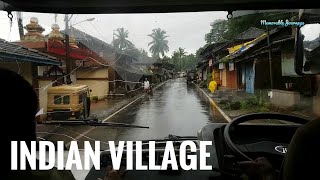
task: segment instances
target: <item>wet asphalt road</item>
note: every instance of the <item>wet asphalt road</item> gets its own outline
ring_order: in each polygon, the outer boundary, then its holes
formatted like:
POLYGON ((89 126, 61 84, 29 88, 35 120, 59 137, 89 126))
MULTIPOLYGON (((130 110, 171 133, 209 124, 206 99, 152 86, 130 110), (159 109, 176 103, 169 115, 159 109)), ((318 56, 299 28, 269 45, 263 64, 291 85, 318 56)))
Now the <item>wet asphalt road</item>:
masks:
POLYGON ((182 136, 196 136, 198 131, 204 126, 209 123, 216 122, 226 122, 223 118, 213 106, 209 102, 207 98, 193 85, 187 85, 186 80, 187 79, 181 78, 170 80, 156 90, 152 96, 145 96, 108 120, 108 121, 126 123, 144 126, 148 126, 150 129, 130 128, 91 127, 85 126, 58 126, 52 127, 42 126, 38 128, 38 135, 52 141, 62 140, 66 143, 72 140, 85 141, 92 141, 97 140, 101 141, 101 145, 103 148, 106 144, 105 142, 112 140, 116 141, 125 140, 142 140, 161 139, 171 134, 182 136))
POLYGON ((208 123, 213 122, 213 120, 210 115, 210 107, 206 102, 202 102, 193 85, 187 86, 186 80, 182 78, 179 78, 165 84, 154 93, 153 97, 145 97, 143 103, 142 101, 139 105, 133 106, 124 113, 122 113, 117 117, 113 120, 117 122, 122 122, 151 127, 148 129, 139 129, 135 128, 129 131, 127 130, 120 131, 116 140, 139 140, 150 139, 163 138, 171 134, 182 136, 196 136, 198 130, 199 130, 208 123))

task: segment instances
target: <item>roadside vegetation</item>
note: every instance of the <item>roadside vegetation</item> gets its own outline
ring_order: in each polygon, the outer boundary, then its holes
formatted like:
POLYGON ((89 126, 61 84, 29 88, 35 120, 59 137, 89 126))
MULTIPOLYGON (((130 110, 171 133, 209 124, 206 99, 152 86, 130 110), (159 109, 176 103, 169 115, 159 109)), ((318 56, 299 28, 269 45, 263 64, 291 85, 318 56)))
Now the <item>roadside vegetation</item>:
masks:
POLYGON ((259 91, 253 95, 248 96, 244 97, 240 97, 236 96, 235 97, 231 97, 228 99, 221 100, 219 103, 223 109, 228 110, 251 110, 255 112, 266 112, 270 111, 272 107, 271 106, 266 97, 266 92, 260 91, 259 91))

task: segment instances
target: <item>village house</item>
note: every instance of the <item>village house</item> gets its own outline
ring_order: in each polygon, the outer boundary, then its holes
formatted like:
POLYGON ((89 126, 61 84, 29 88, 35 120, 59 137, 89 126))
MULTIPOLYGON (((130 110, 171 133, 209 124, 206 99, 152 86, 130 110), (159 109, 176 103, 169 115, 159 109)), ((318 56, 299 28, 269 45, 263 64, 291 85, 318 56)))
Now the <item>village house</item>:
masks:
POLYGON ((142 57, 137 60, 139 61, 134 62, 134 65, 140 67, 140 69, 144 72, 142 78, 140 80, 141 83, 139 87, 142 88, 142 84, 146 77, 149 81, 153 82, 152 81, 153 77, 156 75, 154 71, 154 65, 153 65, 155 60, 154 60, 150 57, 142 57))
MULTIPOLYGON (((54 59, 57 63, 54 64, 50 63, 43 63, 40 67, 36 62, 28 63, 31 67, 31 76, 23 75, 27 80, 30 78, 29 82, 31 83, 39 99, 39 108, 44 110, 44 114, 46 112, 47 104, 47 88, 53 85, 56 85, 64 82, 62 77, 63 73, 60 67, 64 65, 60 58, 54 55, 47 52, 46 47, 47 44, 45 36, 42 34, 45 30, 38 22, 38 18, 32 17, 29 23, 24 27, 27 31, 27 33, 21 35, 22 39, 18 42, 13 42, 22 49, 24 48, 42 55, 49 56, 54 59)), ((30 70, 27 63, 23 63, 23 66, 30 70)), ((45 118, 45 115, 41 115, 41 116, 37 118, 41 120, 45 118)), ((21 74, 21 67, 18 68, 21 74)), ((11 52, 15 52, 14 50, 11 52)))
MULTIPOLYGON (((44 29, 38 22, 37 18, 32 17, 29 24, 27 24, 24 28, 28 31, 19 42, 15 42, 18 44, 25 47, 35 49, 42 52, 53 56, 62 63, 57 66, 44 66, 38 67, 35 73, 37 77, 35 78, 33 83, 40 100, 40 108, 42 108, 44 113, 45 114, 41 116, 41 120, 46 118, 47 96, 47 91, 48 87, 64 84, 66 83, 66 77, 67 73, 66 66, 66 47, 63 34, 62 35, 57 24, 52 24, 52 31, 48 35, 44 36, 42 33, 44 29)), ((76 42, 75 38, 71 34, 69 37, 69 53, 68 57, 71 67, 71 71, 70 75, 72 83, 76 84, 82 83, 90 86, 90 83, 77 82, 77 69, 86 63, 95 62, 101 61, 101 59, 95 52, 83 45, 76 42)), ((102 86, 92 88, 93 93, 97 94, 107 88, 109 86, 102 86)), ((86 77, 90 78, 99 74, 98 69, 94 69, 95 73, 88 73, 86 77)), ((108 84, 107 82, 104 84, 108 84)))
MULTIPOLYGON (((255 89, 266 89, 271 88, 270 74, 269 61, 269 53, 267 32, 261 36, 253 41, 250 42, 245 45, 246 46, 245 50, 233 52, 230 56, 229 61, 236 63, 239 68, 241 78, 239 83, 243 84, 246 92, 250 93, 254 93, 255 89)), ((281 67, 285 68, 283 71, 284 74, 295 74, 293 66, 293 53, 294 43, 293 45, 294 38, 292 35, 291 28, 277 28, 269 31, 269 36, 271 52, 272 65, 271 70, 273 78, 273 88, 281 88, 282 84, 281 82, 282 72, 281 67), (284 61, 291 63, 282 66, 281 62, 281 58, 290 59, 290 61, 284 61), (288 65, 292 65, 291 68, 286 68, 288 65), (284 70, 288 70, 290 69, 292 70, 287 72, 284 70)))
MULTIPOLYGON (((153 75, 150 69, 136 63, 137 59, 121 51, 114 48, 109 44, 75 28, 71 27, 69 36, 69 49, 68 58, 71 68, 70 76, 73 84, 81 84, 88 85, 91 90, 91 97, 96 97, 99 99, 104 99, 110 95, 121 94, 123 95, 137 88, 141 87, 140 81, 143 76, 148 75, 153 75)), ((59 63, 48 63, 33 69, 33 77, 27 77, 35 88, 40 100, 40 106, 44 111, 44 115, 41 116, 41 120, 45 118, 47 102, 47 88, 53 86, 66 84, 67 69, 66 68, 66 50, 64 30, 60 32, 60 28, 58 24, 53 24, 51 32, 47 35, 43 35, 44 29, 38 22, 38 19, 33 17, 28 24, 24 27, 28 32, 22 36, 21 41, 15 43, 27 48, 33 49, 38 53, 48 54, 59 63)), ((27 65, 26 63, 23 67, 24 69, 27 65)), ((22 72, 22 69, 18 69, 22 72)))
MULTIPOLYGON (((69 58, 71 69, 71 77, 72 83, 83 84, 88 85, 91 89, 91 97, 95 96, 101 99, 106 98, 111 91, 112 94, 116 93, 116 89, 120 87, 124 77, 122 77, 117 73, 115 69, 121 69, 119 64, 123 64, 123 62, 127 62, 129 65, 133 58, 116 50, 109 44, 102 41, 94 37, 75 28, 71 27, 70 29, 69 42, 69 58)), ((62 62, 61 66, 57 67, 45 67, 39 70, 39 73, 43 74, 43 78, 39 79, 38 83, 40 87, 39 89, 53 85, 66 84, 66 65, 65 61, 66 57, 66 48, 64 40, 65 36, 64 31, 60 31, 60 27, 56 24, 52 24, 52 31, 47 35, 43 37, 42 33, 44 30, 38 23, 37 18, 31 18, 31 22, 24 27, 28 31, 24 36, 23 40, 18 43, 24 46, 38 50, 49 54, 61 60, 62 62)), ((130 72, 129 66, 118 71, 124 70, 130 72)), ((46 94, 46 90, 40 91, 43 95, 46 94)), ((127 73, 119 73, 125 75, 127 73)))
MULTIPOLYGON (((236 90, 239 89, 246 93, 251 94, 258 92, 264 91, 265 95, 268 91, 271 103, 278 106, 292 107, 300 102, 301 98, 308 97, 312 97, 316 92, 317 87, 313 87, 315 79, 312 76, 303 78, 296 74, 294 67, 294 43, 295 29, 290 27, 279 27, 266 32, 255 28, 251 28, 237 36, 235 39, 242 37, 240 41, 231 41, 215 48, 211 48, 211 50, 204 62, 208 62, 203 69, 213 66, 214 79, 220 84, 220 88, 232 89, 236 90), (210 62, 212 57, 213 63, 210 62), (219 69, 219 73, 215 72, 219 69), (244 34, 245 32, 250 35, 244 34)), ((198 65, 202 63, 201 61, 198 65)))
POLYGON ((138 59, 126 53, 115 48, 109 44, 101 40, 90 35, 75 28, 71 27, 70 31, 71 37, 73 37, 75 41, 82 45, 91 51, 96 55, 94 58, 88 57, 86 61, 78 61, 76 67, 80 67, 76 69, 77 77, 77 83, 85 84, 91 87, 93 96, 98 96, 98 99, 102 99, 109 96, 120 95, 124 95, 128 92, 130 92, 137 88, 139 88, 141 85, 139 81, 145 75, 149 75, 153 73, 148 70, 149 69, 140 63, 148 61, 150 59, 138 59), (80 62, 83 64, 81 66, 80 62))
POLYGON ((46 109, 46 98, 47 98, 46 94, 39 93, 46 87, 39 86, 39 80, 44 77, 39 74, 39 70, 44 69, 48 67, 56 67, 60 65, 60 61, 53 57, 33 49, 27 48, 22 46, 15 43, 6 42, 6 41, 0 38, 0 67, 8 69, 14 71, 19 74, 27 80, 33 87, 38 96, 40 109, 46 109))
MULTIPOLYGON (((215 67, 213 65, 213 60, 212 51, 215 49, 220 47, 220 46, 225 44, 227 42, 218 42, 220 43, 216 43, 208 45, 203 51, 201 51, 199 55, 201 58, 197 65, 197 70, 198 68, 197 75, 199 80, 202 81, 207 81, 207 76, 212 73, 215 67)), ((219 85, 220 82, 220 77, 219 72, 217 68, 214 72, 219 74, 214 74, 214 78, 219 85)))
POLYGON ((0 58, 1 56, 0 63, 0 67, 11 70, 19 74, 25 78, 35 89, 36 87, 36 79, 38 78, 37 69, 44 66, 59 66, 61 62, 54 57, 43 53, 36 50, 24 47, 15 43, 10 42, 0 39, 0 58))
POLYGON ((152 81, 157 81, 162 82, 173 77, 173 75, 174 65, 168 62, 157 61, 152 64, 151 69, 154 75, 154 80, 152 81))
MULTIPOLYGON (((91 97, 96 96, 99 100, 106 98, 110 91, 113 91, 113 83, 109 82, 114 80, 114 71, 111 66, 114 58, 115 54, 113 47, 107 43, 86 33, 75 28, 71 27, 70 30, 70 37, 73 37, 72 41, 76 42, 79 47, 92 54, 88 53, 81 59, 76 60, 74 69, 76 74, 76 83, 81 84, 88 85, 91 90, 91 97)), ((66 32, 62 31, 60 32, 63 34, 66 32)))
POLYGON ((220 88, 235 89, 240 88, 244 85, 239 84, 239 72, 237 66, 233 62, 229 62, 229 51, 233 52, 233 47, 253 40, 265 33, 264 30, 252 27, 236 36, 236 37, 229 41, 212 44, 206 47, 200 54, 202 60, 198 64, 198 69, 202 69, 200 74, 198 70, 198 75, 201 79, 206 81, 208 75, 212 76, 217 83, 220 88))
POLYGON ((211 54, 212 54, 213 61, 212 65, 216 76, 220 76, 215 78, 221 80, 219 81, 220 87, 231 89, 235 89, 242 88, 242 84, 238 83, 240 78, 239 75, 240 73, 238 69, 238 66, 233 63, 234 62, 229 61, 230 56, 230 52, 233 52, 235 47, 240 48, 238 49, 244 50, 243 47, 238 46, 244 43, 249 42, 259 37, 266 32, 264 30, 252 27, 236 36, 235 38, 231 40, 212 50, 211 54), (218 71, 219 73, 216 72, 218 71))
POLYGON ((230 60, 237 64, 239 67, 246 68, 241 71, 246 73, 242 76, 245 76, 245 91, 249 93, 253 93, 259 90, 271 90, 270 97, 271 103, 280 106, 292 107, 300 102, 302 96, 307 97, 311 97, 315 95, 317 87, 314 86, 315 77, 303 77, 303 78, 296 74, 294 66, 295 53, 294 49, 295 29, 290 27, 280 27, 269 31, 269 44, 268 41, 268 36, 266 35, 253 42, 246 50, 231 56, 230 60))

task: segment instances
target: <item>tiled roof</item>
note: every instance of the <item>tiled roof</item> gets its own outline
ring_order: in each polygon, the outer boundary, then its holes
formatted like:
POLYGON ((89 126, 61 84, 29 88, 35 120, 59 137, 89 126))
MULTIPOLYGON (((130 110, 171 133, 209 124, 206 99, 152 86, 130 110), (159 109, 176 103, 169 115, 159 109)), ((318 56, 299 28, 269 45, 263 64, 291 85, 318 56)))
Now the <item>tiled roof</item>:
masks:
POLYGON ((234 39, 239 40, 245 40, 254 39, 260 36, 264 33, 265 33, 265 31, 261 29, 253 27, 252 27, 247 30, 241 33, 234 38, 234 39))
POLYGON ((207 47, 203 49, 203 51, 199 54, 202 55, 206 55, 209 51, 209 53, 214 49, 220 46, 221 46, 221 45, 226 43, 226 41, 222 41, 224 42, 220 42, 208 45, 207 47))
POLYGON ((1 60, 6 60, 23 61, 27 61, 41 64, 54 65, 60 65, 60 61, 58 60, 54 57, 38 51, 33 49, 27 48, 17 44, 5 41, 4 39, 0 39, 0 56, 1 60))

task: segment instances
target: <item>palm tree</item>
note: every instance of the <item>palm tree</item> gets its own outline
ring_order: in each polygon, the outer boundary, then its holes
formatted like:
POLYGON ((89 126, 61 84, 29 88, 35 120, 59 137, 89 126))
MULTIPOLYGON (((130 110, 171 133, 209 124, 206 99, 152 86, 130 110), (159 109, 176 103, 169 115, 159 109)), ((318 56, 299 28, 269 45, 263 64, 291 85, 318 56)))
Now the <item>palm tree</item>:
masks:
POLYGON ((180 46, 177 52, 179 56, 180 66, 180 73, 182 69, 182 56, 183 58, 186 54, 185 50, 182 48, 180 46))
POLYGON ((177 52, 179 53, 179 57, 181 58, 186 55, 186 53, 184 49, 180 47, 179 47, 177 52))
POLYGON ((154 29, 153 29, 151 34, 147 35, 152 38, 152 41, 147 45, 150 46, 151 46, 149 50, 153 55, 153 57, 160 57, 160 55, 161 53, 162 57, 166 54, 165 53, 169 51, 168 42, 169 41, 165 39, 169 36, 166 35, 166 31, 162 30, 160 28, 154 29))
POLYGON ((118 33, 114 34, 116 37, 113 41, 113 46, 121 50, 129 49, 134 47, 134 44, 126 38, 128 38, 128 36, 129 32, 123 28, 119 28, 116 30, 117 32, 118 33))

